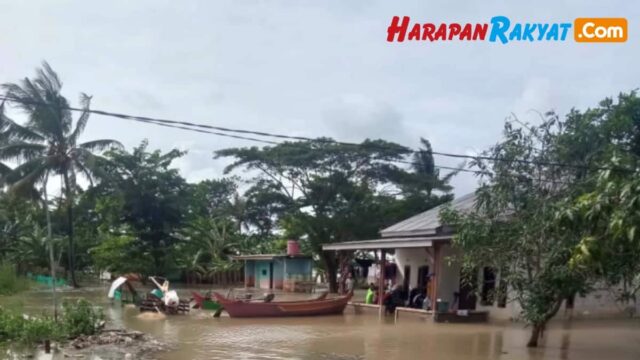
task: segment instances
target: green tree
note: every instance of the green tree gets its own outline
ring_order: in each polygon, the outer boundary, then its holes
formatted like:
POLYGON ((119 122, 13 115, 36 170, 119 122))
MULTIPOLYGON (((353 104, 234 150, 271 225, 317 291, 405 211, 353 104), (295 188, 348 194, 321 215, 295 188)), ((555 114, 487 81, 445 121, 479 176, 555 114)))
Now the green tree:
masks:
POLYGON ((81 93, 80 101, 82 109, 74 127, 72 114, 67 100, 61 93, 62 83, 57 75, 45 61, 34 79, 25 78, 18 83, 9 83, 1 85, 10 101, 27 115, 27 121, 23 126, 3 115, 2 122, 2 135, 0 153, 0 160, 16 160, 21 164, 6 175, 6 180, 15 188, 31 187, 40 182, 45 189, 50 175, 60 175, 64 179, 67 213, 68 261, 72 285, 78 287, 75 273, 74 235, 73 230, 73 210, 76 173, 80 173, 91 179, 103 159, 93 152, 115 147, 121 147, 120 143, 114 140, 96 140, 85 142, 79 142, 82 133, 86 126, 90 116, 89 109, 91 97, 81 93))
POLYGON ((551 165, 558 160, 556 142, 564 127, 559 124, 556 115, 550 114, 539 127, 514 127, 510 121, 505 126, 503 140, 482 155, 499 160, 490 163, 480 158, 473 163, 484 171, 485 183, 476 191, 478 198, 476 211, 464 214, 446 208, 441 214, 443 221, 455 227, 456 233, 452 243, 463 251, 462 259, 464 266, 470 269, 487 266, 501 270, 500 276, 508 283, 511 290, 509 295, 520 304, 522 317, 533 329, 527 346, 536 347, 548 320, 556 314, 564 299, 589 289, 589 276, 570 265, 572 253, 579 241, 579 234, 575 231, 567 231, 557 225, 556 216, 564 204, 581 190, 580 173, 576 167, 551 165))
MULTIPOLYGON (((581 240, 573 252, 572 263, 576 268, 590 273, 597 279, 603 279, 610 287, 619 288, 617 300, 623 304, 629 306, 630 314, 634 314, 637 297, 640 287, 640 228, 640 175, 639 171, 603 170, 598 174, 593 191, 583 194, 570 206, 560 214, 567 228, 580 230, 581 240)), ((613 169, 631 169, 629 162, 635 162, 627 154, 626 161, 619 157, 613 157, 608 166, 613 169)))
POLYGON ((304 247, 321 258, 333 292, 337 289, 336 277, 338 264, 334 253, 322 251, 322 244, 376 237, 379 229, 392 223, 407 214, 392 206, 402 199, 400 183, 406 184, 409 177, 406 170, 394 165, 393 161, 402 160, 413 152, 409 149, 400 145, 379 140, 367 140, 358 145, 337 144, 329 139, 319 139, 315 141, 285 142, 274 146, 226 149, 216 152, 217 157, 233 157, 236 161, 226 169, 226 173, 240 167, 258 171, 259 175, 253 179, 254 185, 247 193, 248 217, 263 230, 270 231, 277 222, 283 223, 288 234, 301 236, 304 247))
POLYGON ((177 170, 170 167, 172 162, 184 154, 176 149, 163 154, 158 150, 151 152, 147 151, 148 142, 144 141, 130 153, 120 149, 114 149, 106 154, 110 164, 105 167, 105 179, 96 190, 104 199, 111 199, 107 202, 102 202, 103 218, 109 220, 108 230, 124 236, 123 232, 133 237, 133 241, 127 244, 125 252, 130 259, 150 258, 151 266, 140 271, 144 275, 165 275, 175 268, 175 246, 177 241, 176 232, 183 226, 188 209, 189 196, 187 183, 179 174, 177 170), (123 224, 128 225, 123 230, 123 224))
POLYGON ((240 250, 242 245, 242 236, 238 233, 236 224, 231 220, 224 218, 214 218, 200 217, 189 222, 177 235, 181 241, 176 250, 177 255, 182 257, 183 269, 189 272, 195 272, 202 278, 210 278, 214 273, 219 273, 238 268, 241 264, 232 260, 230 256, 240 254, 240 250))

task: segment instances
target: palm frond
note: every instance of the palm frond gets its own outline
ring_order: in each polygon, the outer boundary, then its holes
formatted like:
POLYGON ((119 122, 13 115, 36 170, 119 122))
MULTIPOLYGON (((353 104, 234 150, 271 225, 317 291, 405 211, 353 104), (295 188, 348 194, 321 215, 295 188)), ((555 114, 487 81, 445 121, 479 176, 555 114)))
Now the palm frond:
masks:
POLYGON ((42 87, 48 92, 53 93, 59 93, 62 87, 62 83, 60 79, 57 74, 46 61, 42 61, 42 66, 37 72, 38 81, 42 83, 42 87))
POLYGON ((13 169, 5 164, 0 162, 0 187, 4 186, 6 176, 11 173, 13 169))
POLYGON ((94 154, 90 151, 82 148, 74 148, 74 156, 72 156, 74 166, 82 167, 82 172, 94 179, 104 179, 109 175, 104 169, 116 167, 116 164, 109 159, 99 155, 94 154))
POLYGON ((7 141, 15 139, 29 141, 44 142, 45 138, 41 135, 34 131, 17 123, 4 114, 4 102, 0 105, 0 140, 7 141))
POLYGON ((110 139, 103 139, 99 140, 95 140, 82 143, 76 146, 88 151, 101 151, 113 148, 122 149, 125 147, 121 143, 116 140, 110 139))
POLYGON ((48 170, 48 166, 51 159, 50 157, 42 157, 40 158, 31 160, 15 168, 5 177, 6 181, 10 186, 10 190, 11 192, 24 194, 31 193, 36 184, 40 182, 45 176, 48 170))
POLYGON ((19 161, 28 161, 36 158, 41 157, 46 154, 47 148, 45 145, 29 143, 27 142, 12 142, 2 146, 0 146, 0 160, 15 159, 19 161))
POLYGON ((90 104, 92 97, 82 92, 80 96, 80 101, 83 111, 76 123, 76 127, 70 135, 69 138, 69 143, 74 145, 78 143, 77 142, 80 136, 84 130, 88 122, 90 114, 89 110, 90 104))

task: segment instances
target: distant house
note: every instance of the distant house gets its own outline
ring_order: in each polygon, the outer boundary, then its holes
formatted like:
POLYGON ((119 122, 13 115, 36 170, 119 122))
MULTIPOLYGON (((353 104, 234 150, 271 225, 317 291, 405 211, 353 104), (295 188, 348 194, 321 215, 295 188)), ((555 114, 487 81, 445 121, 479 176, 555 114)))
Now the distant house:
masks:
POLYGON ((244 261, 245 287, 252 287, 262 289, 270 290, 274 289, 286 291, 300 291, 306 288, 301 285, 310 283, 312 279, 313 261, 311 256, 302 255, 290 246, 287 254, 267 254, 234 256, 233 260, 244 261))
MULTIPOLYGON (((451 256, 459 253, 452 247, 451 240, 455 233, 453 229, 440 221, 440 212, 445 205, 462 212, 473 211, 476 201, 475 193, 471 193, 402 221, 380 231, 381 239, 346 242, 323 245, 323 251, 366 250, 388 255, 396 265, 397 270, 394 277, 388 281, 401 284, 407 289, 425 289, 433 304, 439 299, 450 304, 456 303, 458 310, 488 310, 491 317, 506 319, 518 317, 520 310, 516 302, 507 302, 506 298, 495 298, 491 296, 498 287, 507 285, 501 281, 499 273, 494 269, 486 267, 479 269, 477 274, 463 274, 461 264, 451 260, 451 256), (465 278, 472 281, 460 281, 465 278)), ((603 289, 582 297, 567 301, 566 308, 573 308, 574 314, 605 314, 620 313, 620 309, 616 306, 613 293, 603 289)))

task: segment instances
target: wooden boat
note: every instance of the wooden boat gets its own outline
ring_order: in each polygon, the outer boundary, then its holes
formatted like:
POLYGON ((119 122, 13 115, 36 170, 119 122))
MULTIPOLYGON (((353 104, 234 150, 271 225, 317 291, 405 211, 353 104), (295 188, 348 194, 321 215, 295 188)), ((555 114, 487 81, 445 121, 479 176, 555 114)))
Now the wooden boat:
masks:
POLYGON ((230 317, 274 317, 297 316, 311 316, 341 314, 352 296, 352 293, 344 296, 326 299, 327 294, 323 293, 317 298, 309 300, 266 302, 246 301, 229 299, 218 293, 214 292, 213 296, 223 307, 230 317))

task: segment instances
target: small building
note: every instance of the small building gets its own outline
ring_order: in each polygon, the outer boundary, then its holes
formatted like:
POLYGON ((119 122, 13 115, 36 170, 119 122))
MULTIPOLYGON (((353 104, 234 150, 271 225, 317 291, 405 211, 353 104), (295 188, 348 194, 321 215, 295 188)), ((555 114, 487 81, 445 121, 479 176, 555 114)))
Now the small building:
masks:
POLYGON ((311 256, 296 254, 260 254, 258 255, 245 255, 232 257, 235 260, 244 261, 244 285, 248 288, 252 287, 262 289, 274 289, 293 292, 298 291, 304 288, 303 284, 308 284, 312 282, 313 261, 311 256))

